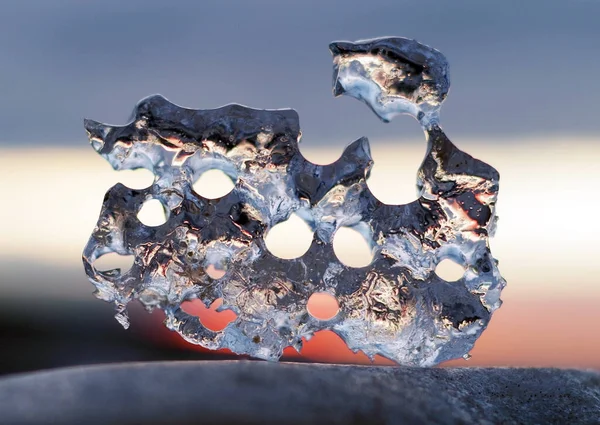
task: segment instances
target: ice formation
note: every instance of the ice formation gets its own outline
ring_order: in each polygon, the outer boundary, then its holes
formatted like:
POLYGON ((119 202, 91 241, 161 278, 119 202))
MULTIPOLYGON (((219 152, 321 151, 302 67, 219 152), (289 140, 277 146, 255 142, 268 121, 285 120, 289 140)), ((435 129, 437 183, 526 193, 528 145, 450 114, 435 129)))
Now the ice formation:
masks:
POLYGON ((156 175, 153 185, 137 191, 118 183, 107 192, 97 224, 83 254, 85 270, 99 298, 115 304, 119 322, 128 327, 126 304, 137 299, 149 310, 158 307, 166 313, 166 326, 190 342, 212 349, 225 348, 262 359, 277 360, 288 345, 300 350, 304 339, 325 328, 339 334, 352 350, 361 350, 371 357, 378 353, 401 364, 426 366, 466 355, 488 323, 492 312, 500 306, 500 293, 505 283, 490 252, 488 240, 496 224, 495 209, 499 176, 495 169, 463 152, 451 143, 439 126, 438 111, 449 89, 448 65, 441 52, 412 40, 401 38, 385 38, 355 42, 337 42, 329 45, 334 58, 334 95, 347 94, 365 102, 384 122, 401 113, 413 114, 426 132, 428 149, 417 176, 418 199, 406 205, 387 205, 376 199, 365 184, 372 162, 368 141, 364 137, 349 145, 335 163, 316 166, 299 153, 300 127, 294 110, 258 110, 235 104, 211 110, 184 109, 157 95, 142 100, 135 108, 133 121, 124 126, 111 126, 86 119, 85 125, 92 147, 117 170, 146 168, 156 175), (268 230, 295 212, 315 230, 311 247, 300 259, 281 259, 268 252, 264 238, 268 230), (370 242, 375 257, 368 266, 353 269, 336 259, 332 244, 335 232, 343 226, 359 229, 370 242), (197 318, 183 311, 181 304, 197 297, 207 306, 222 298, 220 310, 232 309, 238 317, 220 332, 205 328, 197 318), (206 199, 193 190, 193 182, 208 169, 222 169, 235 183, 233 191, 218 199, 206 199), (340 307, 337 316, 322 321, 310 315, 306 305, 311 294, 325 292, 335 297, 340 307), (101 272, 94 267, 94 260, 111 252, 136 256, 132 269, 101 272), (144 202, 157 199, 164 207, 168 221, 153 227, 142 224, 136 216, 144 202), (435 273, 437 263, 449 258, 465 267, 463 278, 447 283, 435 273), (223 277, 211 278, 208 268, 224 270, 223 277))

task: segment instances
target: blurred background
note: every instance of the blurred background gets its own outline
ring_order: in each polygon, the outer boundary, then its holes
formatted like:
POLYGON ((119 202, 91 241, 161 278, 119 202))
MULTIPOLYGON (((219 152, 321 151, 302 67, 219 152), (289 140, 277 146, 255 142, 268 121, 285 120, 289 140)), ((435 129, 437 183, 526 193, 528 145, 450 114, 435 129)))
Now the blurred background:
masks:
MULTIPOLYGON (((442 111, 442 126, 457 146, 500 170, 499 225, 491 249, 508 284, 502 295, 504 303, 472 351, 472 359, 446 363, 455 366, 547 366, 600 368, 600 268, 597 244, 600 232, 593 220, 599 209, 600 161, 598 108, 596 101, 600 92, 599 0, 479 1, 381 0, 361 1, 202 0, 158 1, 0 0, 0 323, 0 374, 68 365, 135 360, 226 358, 232 354, 203 352, 162 327, 160 311, 149 315, 136 306, 131 307, 132 325, 126 332, 113 317, 113 307, 95 299, 81 263, 81 251, 95 225, 105 191, 119 181, 132 187, 145 187, 152 181, 149 172, 116 172, 89 147, 82 121, 86 117, 113 124, 125 124, 137 100, 158 92, 181 106, 211 108, 234 102, 258 108, 296 108, 303 128, 302 154, 315 163, 330 163, 339 157, 344 146, 363 135, 369 137, 375 164, 368 186, 386 203, 408 203, 415 198, 415 174, 425 152, 425 139, 416 121, 406 116, 384 125, 358 100, 331 96, 331 58, 327 47, 330 41, 397 35, 416 39, 442 51, 450 62, 452 88, 442 111)), ((351 353, 336 335, 324 331, 309 341, 300 355, 288 351, 288 360, 367 363, 366 355, 351 353)), ((299 249, 302 228, 292 229, 273 242, 281 251, 299 249)), ((359 244, 342 243, 339 254, 360 260, 359 244)), ((224 322, 223 312, 203 311, 207 321, 224 322)))

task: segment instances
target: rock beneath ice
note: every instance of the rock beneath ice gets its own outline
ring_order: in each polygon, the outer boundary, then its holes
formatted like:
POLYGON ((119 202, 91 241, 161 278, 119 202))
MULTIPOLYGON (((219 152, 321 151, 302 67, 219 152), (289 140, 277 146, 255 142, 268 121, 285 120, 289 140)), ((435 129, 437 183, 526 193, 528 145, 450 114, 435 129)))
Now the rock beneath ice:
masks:
POLYGON ((65 425, 96 424, 292 424, 377 424, 446 425, 469 424, 487 425, 504 424, 597 424, 600 412, 600 375, 596 372, 550 369, 450 369, 347 366, 220 361, 216 362, 178 362, 80 367, 27 374, 0 379, 0 409, 3 425, 58 423, 65 425))

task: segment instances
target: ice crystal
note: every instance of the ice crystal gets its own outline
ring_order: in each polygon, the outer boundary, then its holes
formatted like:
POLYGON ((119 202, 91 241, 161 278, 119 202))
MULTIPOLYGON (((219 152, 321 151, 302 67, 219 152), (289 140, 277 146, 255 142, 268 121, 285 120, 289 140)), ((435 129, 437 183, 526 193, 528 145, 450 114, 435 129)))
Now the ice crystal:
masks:
POLYGON ((100 298, 115 304, 119 322, 128 327, 126 304, 137 299, 149 310, 156 307, 165 311, 167 327, 180 333, 188 341, 211 349, 226 348, 258 358, 277 360, 288 345, 300 350, 304 339, 326 328, 340 335, 352 350, 361 350, 371 357, 378 354, 407 365, 431 365, 467 354, 500 304, 500 292, 505 285, 487 243, 497 220, 494 213, 499 176, 495 169, 458 149, 440 129, 438 111, 449 89, 448 65, 441 52, 412 40, 401 38, 385 38, 355 42, 337 42, 329 45, 334 57, 334 95, 347 94, 365 102, 384 122, 401 113, 411 114, 420 122, 427 136, 428 149, 417 176, 418 199, 406 205, 387 205, 375 198, 365 183, 373 163, 366 137, 349 145, 335 163, 320 166, 307 161, 298 150, 300 132, 298 116, 294 110, 258 110, 235 104, 211 110, 185 109, 157 95, 142 100, 135 108, 133 121, 124 126, 111 126, 86 119, 85 125, 91 144, 116 170, 146 168, 155 174, 154 184, 138 191, 117 183, 106 194, 98 222, 83 254, 85 269, 100 298), (288 219, 293 212, 305 219, 315 233, 309 250, 297 259, 282 259, 269 252, 263 236, 275 225, 288 219), (343 226, 359 230, 370 242, 374 256, 369 266, 354 268, 342 264, 334 253, 332 243, 335 232, 343 226), (207 306, 222 298, 220 310, 231 309, 238 316, 222 331, 212 331, 181 308, 182 303, 197 297, 207 306), (193 184, 205 170, 220 169, 236 182, 233 190, 222 198, 208 199, 193 191, 193 184), (327 321, 309 315, 306 304, 313 293, 330 293, 339 303, 339 313, 327 321), (132 269, 101 272, 94 267, 95 259, 112 252, 136 256, 132 269), (168 216, 165 223, 154 227, 142 224, 136 216, 145 201, 159 200, 168 216), (454 283, 443 280, 435 272, 437 264, 448 258, 464 266, 464 275, 454 283), (219 277, 210 270, 224 270, 219 277))

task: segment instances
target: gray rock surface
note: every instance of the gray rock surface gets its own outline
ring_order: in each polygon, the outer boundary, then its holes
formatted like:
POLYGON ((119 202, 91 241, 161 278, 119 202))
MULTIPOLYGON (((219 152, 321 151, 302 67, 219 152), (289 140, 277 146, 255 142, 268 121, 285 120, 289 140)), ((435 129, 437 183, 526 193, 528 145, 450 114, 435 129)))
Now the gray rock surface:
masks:
POLYGON ((459 368, 451 369, 272 363, 245 361, 216 361, 212 362, 175 362, 116 364, 54 370, 11 376, 0 379, 0 424, 11 424, 289 424, 600 424, 600 373, 587 371, 548 369, 459 368))

